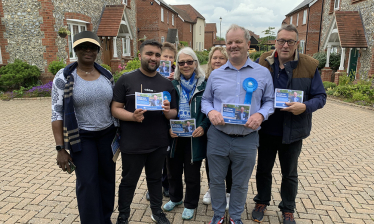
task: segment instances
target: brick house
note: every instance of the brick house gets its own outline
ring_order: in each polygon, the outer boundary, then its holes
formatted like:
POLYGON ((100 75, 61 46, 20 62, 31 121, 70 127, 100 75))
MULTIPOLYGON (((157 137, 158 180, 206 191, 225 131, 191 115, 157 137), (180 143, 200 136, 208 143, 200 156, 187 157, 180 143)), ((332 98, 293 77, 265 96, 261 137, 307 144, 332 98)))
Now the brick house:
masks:
POLYGON ((319 40, 321 28, 321 23, 323 7, 323 0, 305 0, 297 6, 287 14, 284 23, 291 24, 295 25, 299 33, 299 41, 300 39, 299 48, 299 52, 305 54, 312 55, 319 51, 319 40))
POLYGON ((193 7, 189 4, 184 4, 186 5, 170 5, 176 10, 177 10, 180 15, 188 15, 189 19, 193 23, 189 22, 192 33, 192 43, 191 47, 195 50, 200 51, 204 50, 205 28, 205 18, 193 7), (180 11, 184 11, 184 13, 182 12, 180 11))
POLYGON ((324 4, 322 30, 320 40, 320 51, 327 51, 327 60, 325 69, 323 69, 322 76, 323 80, 329 80, 332 72, 329 66, 329 56, 331 52, 337 52, 341 53, 341 61, 339 69, 335 74, 335 82, 337 82, 339 75, 346 74, 355 79, 364 79, 373 77, 374 73, 374 4, 373 0, 325 0, 324 4))
POLYGON ((210 50, 209 49, 214 46, 214 43, 216 39, 216 35, 217 31, 216 27, 216 23, 206 23, 205 32, 205 36, 204 49, 210 50))
MULTIPOLYGON (((61 2, 56 0, 27 0, 16 2, 9 0, 4 0, 0 2, 0 15, 1 19, 0 32, 0 64, 12 63, 15 59, 20 59, 38 67, 42 73, 42 81, 44 82, 53 79, 53 75, 48 72, 48 64, 53 61, 59 59, 63 59, 67 64, 77 60, 75 54, 72 49, 72 37, 77 33, 86 30, 97 32, 101 21, 101 16, 105 10, 107 5, 117 5, 122 11, 122 15, 124 19, 119 26, 113 27, 119 35, 131 36, 130 41, 125 40, 126 52, 127 56, 133 56, 137 50, 134 40, 136 40, 136 0, 103 0, 61 2), (63 38, 58 35, 59 28, 64 26, 71 30, 71 34, 63 38)), ((123 39, 122 37, 117 43, 117 55, 123 55, 121 46, 123 39)), ((102 63, 106 47, 105 46, 96 59, 98 63, 102 63)), ((105 36, 102 40, 102 45, 105 41, 105 36)))
MULTIPOLYGON (((137 0, 137 30, 139 39, 153 39, 162 43, 166 40, 168 33, 169 29, 177 29, 176 18, 178 17, 178 13, 169 5, 165 1, 161 0, 151 1, 143 1, 137 0)), ((139 47, 142 42, 138 42, 139 47)))
POLYGON ((193 19, 191 19, 187 12, 178 8, 174 7, 173 8, 178 12, 178 16, 176 20, 177 22, 179 40, 182 41, 187 42, 188 46, 192 48, 193 48, 193 43, 194 45, 193 38, 194 31, 193 27, 195 23, 193 19))

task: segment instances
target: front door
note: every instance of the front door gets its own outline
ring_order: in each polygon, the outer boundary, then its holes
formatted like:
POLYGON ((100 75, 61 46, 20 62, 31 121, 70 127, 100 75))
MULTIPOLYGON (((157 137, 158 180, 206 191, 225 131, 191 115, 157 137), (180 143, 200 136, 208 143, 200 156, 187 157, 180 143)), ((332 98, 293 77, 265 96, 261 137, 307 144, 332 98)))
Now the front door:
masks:
POLYGON ((353 81, 354 81, 356 76, 357 64, 359 54, 359 50, 358 52, 357 48, 351 48, 350 56, 349 67, 349 72, 348 74, 352 82, 353 81))
POLYGON ((112 46, 112 39, 108 39, 108 37, 104 37, 106 38, 102 39, 102 60, 104 64, 111 66, 111 61, 113 53, 112 46))

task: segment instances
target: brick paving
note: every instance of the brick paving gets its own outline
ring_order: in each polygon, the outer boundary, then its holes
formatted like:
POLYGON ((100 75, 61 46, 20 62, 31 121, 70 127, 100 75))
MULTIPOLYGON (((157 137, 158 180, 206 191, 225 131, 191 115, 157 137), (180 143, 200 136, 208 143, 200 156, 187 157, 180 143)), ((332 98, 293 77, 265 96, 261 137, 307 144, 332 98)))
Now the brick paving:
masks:
MULTIPOLYGON (((312 134, 304 142, 299 164, 299 193, 297 199, 297 209, 295 216, 298 224, 333 223, 374 223, 374 111, 348 105, 329 99, 324 109, 318 111, 314 114, 312 134)), ((50 98, 40 100, 24 100, 0 101, 0 223, 79 223, 79 218, 75 193, 75 176, 65 173, 58 169, 55 160, 56 155, 50 122, 50 98)), ((181 216, 183 205, 166 214, 172 223, 208 224, 213 214, 211 207, 200 203, 207 188, 206 175, 203 167, 202 174, 201 199, 195 217, 189 221, 182 221, 181 216)), ((145 200, 146 185, 144 172, 138 183, 132 207, 131 223, 151 223, 149 203, 145 200)), ((280 198, 279 192, 281 179, 279 163, 275 163, 274 170, 271 207, 269 206, 263 223, 272 224, 281 223, 281 214, 277 208, 280 198)), ((255 223, 249 219, 254 205, 252 199, 256 191, 254 173, 249 184, 249 189, 245 211, 242 216, 243 223, 255 223)), ((117 165, 117 189, 119 183, 121 166, 119 161, 117 165)), ((111 218, 114 224, 118 213, 116 211, 111 218)), ((168 202, 165 197, 164 203, 168 202)))

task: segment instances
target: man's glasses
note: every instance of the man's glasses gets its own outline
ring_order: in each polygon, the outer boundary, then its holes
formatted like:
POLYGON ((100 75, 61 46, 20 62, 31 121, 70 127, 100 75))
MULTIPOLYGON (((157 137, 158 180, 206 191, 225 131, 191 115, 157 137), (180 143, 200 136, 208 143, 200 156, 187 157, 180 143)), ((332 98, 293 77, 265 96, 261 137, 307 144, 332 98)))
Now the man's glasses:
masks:
POLYGON ((76 50, 80 50, 87 51, 89 49, 91 51, 98 51, 98 46, 94 45, 83 45, 81 44, 76 47, 78 49, 76 50))
POLYGON ((193 63, 197 60, 191 60, 189 61, 179 61, 178 64, 180 66, 184 66, 186 62, 187 65, 193 65, 193 63))
POLYGON ((278 44, 283 46, 287 41, 288 46, 292 46, 296 44, 297 41, 293 40, 288 40, 278 39, 280 40, 276 40, 278 44))

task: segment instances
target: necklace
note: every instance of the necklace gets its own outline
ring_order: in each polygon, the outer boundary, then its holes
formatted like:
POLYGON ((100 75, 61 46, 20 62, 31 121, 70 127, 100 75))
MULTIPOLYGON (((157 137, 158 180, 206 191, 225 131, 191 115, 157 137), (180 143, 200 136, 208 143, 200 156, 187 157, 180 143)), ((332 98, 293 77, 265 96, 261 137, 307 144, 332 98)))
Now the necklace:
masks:
POLYGON ((93 72, 95 68, 92 68, 92 70, 88 72, 83 70, 78 67, 78 71, 79 70, 83 72, 85 72, 86 75, 91 74, 91 72, 93 72))

